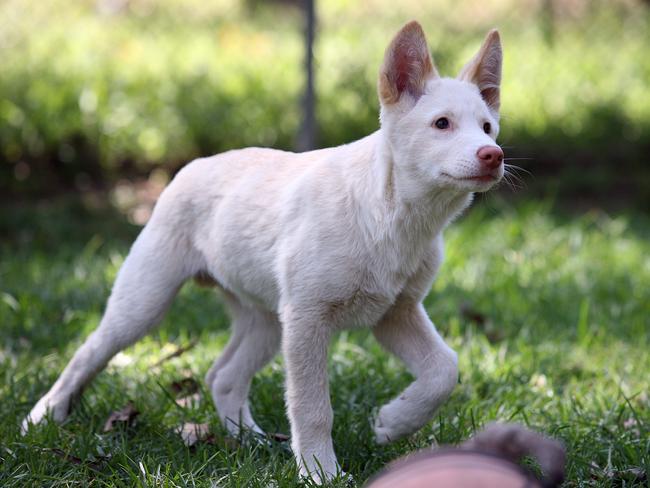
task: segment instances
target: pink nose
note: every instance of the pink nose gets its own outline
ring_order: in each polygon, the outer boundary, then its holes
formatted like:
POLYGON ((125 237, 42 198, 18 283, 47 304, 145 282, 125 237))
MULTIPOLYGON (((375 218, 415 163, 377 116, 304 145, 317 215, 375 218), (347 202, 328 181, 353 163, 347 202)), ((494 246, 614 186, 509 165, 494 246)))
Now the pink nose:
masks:
POLYGON ((504 154, 501 148, 497 146, 482 146, 477 152, 477 156, 482 166, 490 169, 494 169, 498 168, 501 164, 504 158, 504 154))

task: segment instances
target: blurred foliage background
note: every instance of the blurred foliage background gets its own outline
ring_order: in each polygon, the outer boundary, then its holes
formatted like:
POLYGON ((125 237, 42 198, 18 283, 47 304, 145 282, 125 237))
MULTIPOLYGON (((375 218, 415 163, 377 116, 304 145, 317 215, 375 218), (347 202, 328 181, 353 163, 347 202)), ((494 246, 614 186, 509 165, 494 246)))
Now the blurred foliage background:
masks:
MULTIPOLYGON (((68 2, 63 0, 2 0, 0 12, 0 199, 26 199, 67 192, 112 189, 122 179, 152 178, 162 184, 186 161, 233 148, 254 145, 293 149, 301 118, 301 96, 304 84, 303 12, 298 1, 230 0, 105 0, 68 2)), ((505 52, 501 141, 509 157, 526 158, 516 162, 533 174, 524 178, 528 188, 519 194, 551 196, 608 205, 647 208, 650 203, 650 54, 650 2, 637 0, 439 0, 430 2, 375 0, 363 1, 331 0, 317 2, 317 34, 314 48, 316 77, 318 147, 337 145, 356 139, 378 128, 375 79, 386 44, 404 22, 414 18, 421 22, 428 36, 436 63, 443 74, 454 75, 476 50, 486 31, 495 26, 501 30, 505 52)))

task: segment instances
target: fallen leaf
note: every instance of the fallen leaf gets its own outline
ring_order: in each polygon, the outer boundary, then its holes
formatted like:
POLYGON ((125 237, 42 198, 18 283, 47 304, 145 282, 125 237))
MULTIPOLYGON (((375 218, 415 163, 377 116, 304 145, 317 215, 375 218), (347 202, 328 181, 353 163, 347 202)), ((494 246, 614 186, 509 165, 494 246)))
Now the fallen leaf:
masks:
POLYGON ((214 433, 210 433, 209 424, 205 423, 200 423, 185 422, 177 430, 177 432, 181 437, 184 443, 187 447, 192 448, 200 443, 212 445, 219 444, 231 449, 235 449, 239 447, 239 443, 236 439, 229 437, 217 437, 214 433))
POLYGON ((175 381, 170 384, 170 388, 173 393, 178 396, 181 395, 185 396, 196 393, 199 389, 199 384, 194 378, 188 377, 177 381, 175 381))
POLYGON ((178 398, 175 401, 178 406, 185 408, 192 408, 197 407, 200 402, 201 396, 198 392, 193 394, 178 398))
POLYGON ((215 442, 213 438, 212 440, 209 428, 209 424, 205 423, 200 424, 196 423, 186 422, 179 427, 178 432, 186 446, 191 447, 201 441, 211 444, 215 442))
POLYGON ((80 458, 67 453, 61 449, 55 448, 42 448, 41 451, 45 452, 49 452, 64 460, 65 461, 75 465, 82 465, 96 471, 100 471, 110 457, 111 456, 106 456, 92 460, 94 461, 83 460, 80 458))
POLYGON ((279 442, 286 442, 290 440, 290 436, 287 435, 282 433, 269 433, 268 436, 273 440, 279 442))
POLYGON ((618 479, 623 478, 629 481, 636 482, 644 482, 648 480, 648 474, 647 470, 641 467, 633 467, 628 469, 618 471, 618 479))
POLYGON ((66 453, 61 449, 54 448, 43 448, 42 450, 46 452, 50 452, 58 457, 59 457, 72 464, 79 465, 83 464, 83 461, 79 458, 70 454, 66 453))
POLYGON ((460 305, 460 313, 463 318, 476 324, 477 328, 483 331, 483 332, 490 343, 496 343, 502 341, 505 337, 503 331, 496 328, 488 316, 477 310, 469 303, 464 303, 460 305))
POLYGON ((104 432, 108 432, 114 429, 118 423, 123 423, 128 426, 132 425, 135 419, 139 414, 140 412, 136 410, 132 402, 130 402, 125 406, 121 410, 112 412, 107 419, 103 429, 104 432))

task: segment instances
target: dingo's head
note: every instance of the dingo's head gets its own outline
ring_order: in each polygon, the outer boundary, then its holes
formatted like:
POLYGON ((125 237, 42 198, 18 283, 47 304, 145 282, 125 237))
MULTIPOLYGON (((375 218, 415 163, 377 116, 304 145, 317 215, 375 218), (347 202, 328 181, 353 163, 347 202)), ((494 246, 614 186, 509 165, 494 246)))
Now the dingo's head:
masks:
POLYGON ((494 30, 489 33, 478 53, 461 71, 457 79, 441 78, 433 64, 422 28, 417 22, 410 22, 399 31, 387 49, 378 82, 378 89, 381 106, 381 124, 398 170, 404 171, 411 176, 409 180, 426 186, 472 192, 487 190, 502 178, 504 171, 503 152, 495 142, 499 129, 499 114, 502 53, 498 31, 494 30))

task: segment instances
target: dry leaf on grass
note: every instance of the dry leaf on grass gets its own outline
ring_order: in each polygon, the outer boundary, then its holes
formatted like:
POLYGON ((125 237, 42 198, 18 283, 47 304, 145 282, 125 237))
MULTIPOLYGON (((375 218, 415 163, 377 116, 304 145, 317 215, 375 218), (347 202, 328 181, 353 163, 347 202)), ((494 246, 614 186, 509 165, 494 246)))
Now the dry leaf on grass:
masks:
POLYGON ((479 330, 483 332, 490 343, 496 343, 502 341, 505 337, 503 331, 496 328, 490 319, 487 315, 477 310, 469 303, 463 303, 460 307, 460 313, 463 318, 475 324, 479 330))
POLYGON ((107 456, 103 457, 93 460, 94 461, 82 460, 81 458, 77 457, 65 452, 61 449, 55 448, 42 448, 41 451, 45 452, 49 452, 64 460, 65 461, 75 465, 82 465, 99 472, 104 465, 106 461, 111 457, 107 456))
POLYGON ((210 431, 209 424, 205 423, 200 423, 185 422, 177 430, 177 432, 181 437, 186 446, 191 448, 200 443, 212 445, 219 444, 231 449, 235 449, 240 446, 236 439, 228 437, 218 437, 210 431))
POLYGON ((186 446, 191 447, 198 443, 199 441, 214 445, 214 436, 210 433, 209 424, 205 423, 200 424, 196 423, 186 422, 179 427, 178 432, 186 446))
POLYGON ((268 436, 273 440, 279 442, 285 442, 289 440, 290 436, 287 435, 282 433, 269 433, 268 436))
POLYGON ((177 405, 183 408, 194 408, 200 403, 201 395, 198 382, 193 377, 188 377, 177 381, 172 382, 170 385, 171 392, 177 397, 175 401, 177 405))
POLYGON ((202 396, 198 393, 178 398, 174 401, 177 405, 183 408, 196 408, 199 404, 202 396))
POLYGON ((639 483, 648 481, 648 474, 647 470, 641 467, 632 467, 627 469, 617 471, 609 478, 615 481, 619 481, 624 480, 630 482, 639 483))
POLYGON ((103 430, 104 432, 108 432, 114 429, 117 424, 124 424, 127 426, 131 426, 140 412, 136 410, 132 402, 129 402, 126 406, 119 410, 111 413, 105 423, 103 430))
POLYGON ((181 395, 186 396, 195 393, 199 391, 199 384, 193 377, 187 377, 180 380, 172 382, 170 385, 170 389, 174 395, 179 396, 181 395))
POLYGON ((648 481, 648 473, 643 467, 632 467, 620 470, 608 467, 606 468, 602 468, 596 463, 593 460, 590 464, 591 470, 591 478, 595 480, 601 480, 605 479, 611 482, 615 482, 617 487, 622 481, 637 483, 648 481))

